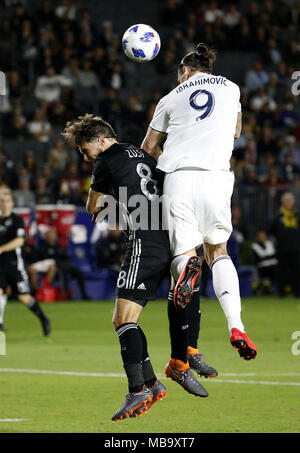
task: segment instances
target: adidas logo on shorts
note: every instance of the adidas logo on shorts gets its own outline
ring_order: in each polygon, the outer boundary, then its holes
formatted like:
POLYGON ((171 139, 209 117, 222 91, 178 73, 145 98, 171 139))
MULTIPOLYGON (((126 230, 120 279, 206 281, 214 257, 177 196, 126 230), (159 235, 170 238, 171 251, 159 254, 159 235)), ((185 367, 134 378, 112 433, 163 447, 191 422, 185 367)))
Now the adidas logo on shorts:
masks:
POLYGON ((137 288, 137 289, 146 290, 145 284, 143 283, 141 283, 137 288))

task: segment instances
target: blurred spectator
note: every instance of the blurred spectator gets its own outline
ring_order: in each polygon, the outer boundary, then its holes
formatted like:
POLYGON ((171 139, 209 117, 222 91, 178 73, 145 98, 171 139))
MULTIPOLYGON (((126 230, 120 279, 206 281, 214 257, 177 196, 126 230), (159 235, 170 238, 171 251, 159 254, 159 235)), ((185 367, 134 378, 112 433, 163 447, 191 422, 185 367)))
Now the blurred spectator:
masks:
POLYGON ((230 3, 228 6, 228 8, 224 16, 224 23, 228 28, 232 29, 236 27, 239 24, 241 15, 237 9, 236 5, 234 3, 230 3))
POLYGON ((124 87, 126 83, 124 70, 120 62, 115 62, 110 68, 109 66, 105 75, 105 84, 106 86, 115 90, 119 90, 124 87))
POLYGON ((283 179, 288 183, 293 183, 294 180, 300 176, 300 167, 294 164, 293 156, 291 153, 287 153, 286 155, 285 153, 285 158, 284 163, 280 165, 280 173, 283 179))
POLYGON ((107 89, 105 98, 100 100, 99 107, 99 111, 103 118, 111 124, 114 125, 116 120, 121 116, 122 110, 123 108, 117 92, 111 88, 110 88, 108 89, 107 89))
POLYGON ((67 168, 66 176, 65 178, 69 185, 71 199, 73 204, 74 203, 81 204, 81 195, 83 182, 78 172, 78 167, 76 163, 70 162, 67 168))
POLYGON ((270 154, 275 155, 276 145, 276 143, 272 135, 272 129, 269 125, 265 125, 262 129, 262 133, 260 138, 257 143, 257 148, 259 163, 268 155, 270 154))
POLYGON ((61 92, 61 86, 71 86, 72 84, 70 79, 63 75, 56 74, 54 67, 51 66, 46 69, 46 74, 38 77, 35 88, 35 96, 40 100, 44 100, 49 103, 56 102, 60 100, 61 92))
POLYGON ((57 271, 55 260, 51 258, 44 259, 43 255, 41 255, 40 250, 35 249, 31 244, 27 243, 24 246, 24 260, 26 264, 32 289, 35 293, 39 287, 39 274, 43 274, 43 279, 47 286, 50 286, 54 279, 57 271))
POLYGON ((233 234, 238 242, 241 243, 248 239, 249 234, 248 229, 243 219, 242 213, 241 209, 239 205, 233 205, 231 209, 232 214, 232 218, 233 234))
POLYGON ((251 91, 254 91, 264 87, 267 83, 269 78, 267 74, 263 69, 263 67, 261 61, 257 60, 254 64, 252 69, 246 72, 245 83, 246 87, 251 91))
POLYGON ((287 192, 282 195, 279 213, 274 220, 270 228, 270 233, 276 238, 276 246, 278 261, 278 292, 281 297, 285 296, 286 292, 286 285, 290 285, 293 293, 296 297, 300 297, 299 271, 300 259, 300 220, 299 215, 295 208, 295 197, 290 193, 287 192))
POLYGON ((70 186, 68 181, 66 178, 62 178, 60 182, 58 191, 57 196, 57 203, 60 204, 69 204, 74 202, 73 198, 72 198, 70 186))
POLYGON ((85 288, 85 283, 83 274, 81 270, 72 265, 71 260, 67 253, 66 249, 58 242, 58 238, 57 233, 55 228, 50 228, 46 233, 43 241, 39 248, 39 260, 54 260, 57 270, 60 275, 62 282, 64 293, 68 295, 68 276, 71 276, 77 281, 83 300, 89 300, 90 298, 87 294, 85 288))
POLYGON ((96 244, 95 249, 97 260, 99 265, 112 270, 118 271, 125 252, 125 243, 124 238, 122 233, 117 225, 115 230, 108 230, 107 236, 103 238, 96 244))
POLYGON ((76 3, 73 2, 69 0, 61 0, 57 7, 55 9, 55 13, 58 18, 61 19, 72 21, 74 21, 76 17, 77 7, 76 3))
POLYGON ((83 62, 82 68, 79 72, 77 80, 79 85, 83 88, 87 88, 89 89, 93 88, 97 89, 98 87, 98 80, 96 74, 92 69, 92 64, 90 60, 86 59, 83 62))
POLYGON ((35 206, 35 197, 34 193, 30 190, 30 182, 28 178, 26 177, 22 177, 19 181, 18 189, 13 192, 14 202, 15 207, 25 207, 33 209, 35 206))
POLYGON ((11 119, 6 126, 6 127, 3 132, 4 137, 9 138, 16 139, 14 140, 23 141, 27 136, 28 138, 28 132, 27 128, 26 119, 22 114, 18 113, 17 113, 13 115, 11 119))
POLYGON ((251 246, 258 275, 258 281, 256 286, 255 284, 255 290, 256 294, 268 294, 272 293, 272 285, 276 284, 277 272, 277 267, 278 261, 276 256, 276 252, 274 244, 271 240, 267 238, 267 233, 263 230, 258 230, 255 235, 255 239, 251 246))
POLYGON ((54 202, 54 199, 53 195, 50 190, 47 186, 47 180, 46 178, 42 176, 38 176, 35 183, 35 192, 36 204, 50 204, 54 202))
POLYGON ((21 77, 19 73, 16 71, 11 71, 11 72, 8 77, 8 91, 9 99, 12 105, 13 104, 20 100, 24 92, 24 82, 21 77))
POLYGON ((69 159, 68 153, 65 147, 64 141, 61 139, 57 139, 53 146, 52 145, 48 154, 48 163, 52 170, 60 172, 63 172, 65 169, 69 159))
POLYGON ((212 24, 216 22, 218 18, 223 18, 224 14, 222 10, 218 8, 218 2, 213 0, 214 1, 211 1, 206 9, 204 14, 204 18, 207 23, 212 24))
POLYGON ((45 120, 41 111, 36 111, 33 120, 28 123, 28 131, 31 136, 36 140, 42 143, 47 143, 49 142, 52 131, 52 129, 50 123, 46 120, 45 120))
POLYGON ((287 136, 285 140, 285 144, 283 148, 281 150, 279 156, 279 161, 284 164, 285 158, 286 154, 291 154, 293 159, 293 163, 297 166, 300 167, 300 147, 296 147, 296 141, 294 136, 287 136))

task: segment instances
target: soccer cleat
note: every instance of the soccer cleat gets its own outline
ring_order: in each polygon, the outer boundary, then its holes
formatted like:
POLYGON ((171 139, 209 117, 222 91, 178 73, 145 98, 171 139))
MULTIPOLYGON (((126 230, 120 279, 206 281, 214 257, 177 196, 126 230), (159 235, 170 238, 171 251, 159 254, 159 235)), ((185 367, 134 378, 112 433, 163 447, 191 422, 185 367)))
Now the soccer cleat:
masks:
POLYGON ((41 321, 43 330, 43 334, 46 336, 49 336, 50 332, 51 332, 50 321, 47 317, 44 317, 41 321))
POLYGON ((150 409, 155 402, 167 396, 167 393, 166 388, 160 381, 156 380, 156 381, 154 384, 150 389, 153 395, 153 399, 147 404, 147 409, 150 409))
POLYGON ((174 302, 176 307, 185 308, 187 304, 191 301, 193 295, 193 291, 196 283, 197 282, 197 278, 201 269, 202 261, 198 256, 190 257, 177 282, 174 291, 174 302))
POLYGON ((143 388, 140 392, 134 393, 129 393, 126 395, 124 403, 122 405, 115 413, 112 417, 112 421, 121 420, 128 417, 135 417, 142 414, 147 411, 147 404, 152 401, 153 395, 151 391, 144 385, 143 388))
POLYGON ((255 358, 257 354, 257 349, 253 342, 249 339, 248 335, 235 328, 232 328, 230 334, 230 341, 232 345, 239 353, 241 358, 245 360, 250 360, 255 358))
POLYGON ((196 349, 192 348, 188 347, 187 354, 188 352, 187 358, 189 362, 190 368, 196 371, 198 375, 202 376, 206 378, 211 377, 215 377, 219 376, 217 370, 207 364, 203 359, 203 355, 196 349), (194 349, 193 350, 194 353, 191 353, 190 349, 194 349))
POLYGON ((2 323, 0 323, 0 331, 6 331, 7 329, 7 327, 2 323))
POLYGON ((208 392, 204 388, 194 376, 190 368, 188 363, 186 364, 179 360, 171 359, 169 363, 165 366, 165 373, 167 377, 178 383, 188 392, 196 396, 203 397, 208 397, 208 392))

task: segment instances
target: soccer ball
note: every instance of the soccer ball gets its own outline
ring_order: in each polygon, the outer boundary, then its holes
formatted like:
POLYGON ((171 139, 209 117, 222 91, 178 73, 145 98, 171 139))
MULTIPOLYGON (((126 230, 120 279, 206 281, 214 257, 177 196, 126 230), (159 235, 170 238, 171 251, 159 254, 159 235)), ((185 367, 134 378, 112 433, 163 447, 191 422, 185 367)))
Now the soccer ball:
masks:
POLYGON ((137 62, 141 63, 150 61, 156 57, 159 52, 161 43, 159 34, 154 30, 151 26, 143 24, 137 24, 130 27, 124 34, 122 38, 122 46, 125 54, 131 59, 137 62))

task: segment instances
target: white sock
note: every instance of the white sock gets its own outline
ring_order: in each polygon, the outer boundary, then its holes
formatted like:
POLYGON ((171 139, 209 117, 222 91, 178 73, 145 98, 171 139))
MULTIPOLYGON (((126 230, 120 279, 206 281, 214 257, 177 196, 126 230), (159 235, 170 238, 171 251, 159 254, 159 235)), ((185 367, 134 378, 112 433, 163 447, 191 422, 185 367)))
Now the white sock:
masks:
POLYGON ((241 318, 241 304, 238 275, 230 257, 226 255, 227 256, 221 256, 215 259, 211 265, 213 284, 214 291, 221 305, 227 319, 229 332, 232 328, 236 328, 243 332, 244 332, 244 327, 241 318))
POLYGON ((7 301, 7 295, 1 295, 0 298, 0 324, 2 324, 3 323, 4 315, 5 306, 7 301))
POLYGON ((190 257, 191 256, 183 255, 179 255, 172 260, 170 270, 171 268, 171 273, 176 283, 182 271, 186 265, 190 257))

